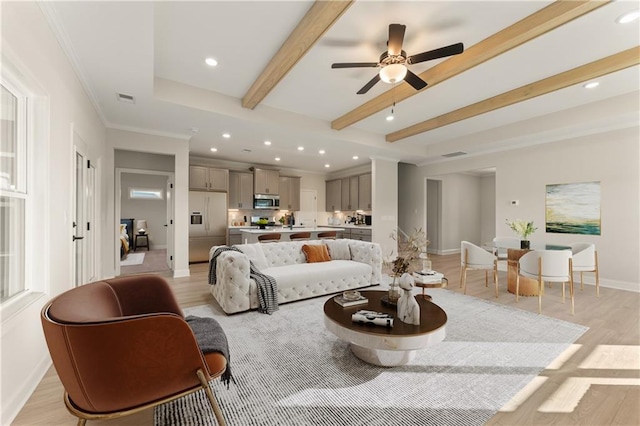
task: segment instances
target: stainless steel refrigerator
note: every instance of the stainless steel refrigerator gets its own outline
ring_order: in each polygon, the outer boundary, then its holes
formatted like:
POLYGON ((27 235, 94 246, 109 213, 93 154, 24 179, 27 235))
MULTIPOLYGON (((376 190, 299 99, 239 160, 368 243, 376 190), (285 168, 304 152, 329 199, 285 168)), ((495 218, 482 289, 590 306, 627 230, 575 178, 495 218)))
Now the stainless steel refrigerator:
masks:
POLYGON ((223 193, 196 191, 189 191, 189 210, 190 214, 189 237, 189 262, 207 262, 210 248, 216 245, 223 245, 227 244, 227 194, 223 193))

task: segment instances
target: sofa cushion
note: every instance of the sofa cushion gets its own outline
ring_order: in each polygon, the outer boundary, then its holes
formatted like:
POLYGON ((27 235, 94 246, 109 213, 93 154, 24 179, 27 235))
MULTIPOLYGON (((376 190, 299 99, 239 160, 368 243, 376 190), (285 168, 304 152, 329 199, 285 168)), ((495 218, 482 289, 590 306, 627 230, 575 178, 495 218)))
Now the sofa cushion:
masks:
POLYGON ((332 260, 351 260, 351 255, 348 240, 342 240, 326 240, 322 242, 328 247, 329 254, 332 260))
POLYGON ((249 258, 260 271, 261 271, 269 266, 266 259, 265 255, 260 244, 261 243, 254 243, 252 244, 247 244, 237 245, 236 247, 249 257, 249 258))
POLYGON ((314 245, 321 244, 320 240, 311 241, 285 241, 272 244, 262 244, 262 249, 264 253, 268 267, 281 266, 285 266, 295 264, 306 264, 306 258, 302 249, 303 244, 314 245))
POLYGON ((341 260, 331 260, 330 262, 316 263, 295 264, 284 266, 267 268, 262 272, 275 278, 278 286, 278 299, 279 303, 308 298, 371 285, 370 279, 372 272, 372 266, 363 263, 341 260))
POLYGON ((324 244, 314 245, 308 245, 306 244, 302 246, 302 250, 305 254, 307 263, 327 262, 331 260, 327 248, 324 244))

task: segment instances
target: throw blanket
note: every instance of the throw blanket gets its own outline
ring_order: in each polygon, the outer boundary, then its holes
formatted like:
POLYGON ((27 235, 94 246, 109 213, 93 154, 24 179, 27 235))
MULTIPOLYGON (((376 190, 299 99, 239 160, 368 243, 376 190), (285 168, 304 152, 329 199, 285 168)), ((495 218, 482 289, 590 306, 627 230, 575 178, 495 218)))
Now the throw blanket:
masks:
MULTIPOLYGON (((259 312, 264 313, 271 314, 279 309, 277 297, 277 285, 276 281, 273 277, 261 273, 250 259, 250 278, 256 282, 258 291, 259 307, 259 312)), ((237 247, 221 246, 215 250, 210 262, 209 283, 215 286, 216 280, 217 257, 224 251, 236 251, 242 253, 237 247)))
POLYGON ((197 343, 204 354, 214 352, 221 353, 225 358, 227 362, 227 366, 225 371, 221 377, 222 382, 229 388, 229 384, 232 377, 230 363, 230 357, 227 338, 222 328, 216 320, 212 318, 205 318, 193 316, 189 316, 185 319, 195 335, 197 343))

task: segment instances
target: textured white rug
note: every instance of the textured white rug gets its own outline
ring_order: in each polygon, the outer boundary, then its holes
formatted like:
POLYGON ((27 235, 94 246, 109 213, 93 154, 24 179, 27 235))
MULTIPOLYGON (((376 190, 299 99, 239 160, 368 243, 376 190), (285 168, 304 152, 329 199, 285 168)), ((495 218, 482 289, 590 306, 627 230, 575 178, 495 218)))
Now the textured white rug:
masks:
POLYGON ((126 259, 120 261, 120 266, 127 266, 138 265, 143 264, 145 255, 145 253, 129 253, 126 259))
MULTIPOLYGON (((227 390, 218 380, 212 384, 227 423, 231 425, 463 425, 482 425, 564 350, 586 331, 586 327, 523 311, 446 290, 430 290, 434 302, 443 308, 448 315, 447 334, 445 341, 420 352, 412 362, 402 367, 386 368, 366 364, 353 356, 347 343, 340 341, 324 327, 322 306, 327 297, 283 305, 272 316, 251 312, 221 317, 211 305, 185 309, 187 315, 214 316, 224 328, 230 344, 231 364, 235 382, 227 390)), ((200 392, 156 408, 155 425, 215 425, 215 420, 204 394, 200 392)))

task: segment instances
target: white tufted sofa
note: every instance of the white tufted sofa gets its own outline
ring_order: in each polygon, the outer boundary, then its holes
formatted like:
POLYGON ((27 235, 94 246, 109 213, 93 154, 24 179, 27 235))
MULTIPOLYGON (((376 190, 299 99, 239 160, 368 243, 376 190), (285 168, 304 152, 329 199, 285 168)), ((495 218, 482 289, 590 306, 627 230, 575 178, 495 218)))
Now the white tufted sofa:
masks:
MULTIPOLYGON (((288 241, 284 242, 245 244, 235 246, 243 252, 225 251, 218 255, 216 269, 216 284, 211 284, 211 293, 225 312, 229 314, 258 308, 257 285, 250 277, 250 259, 260 271, 276 279, 278 290, 278 303, 284 303, 334 293, 350 289, 365 287, 381 283, 382 256, 379 244, 356 240, 343 239, 339 240, 288 241), (332 261, 306 264, 306 257, 301 247, 305 244, 327 244, 332 261)), ((215 251, 219 246, 213 246, 210 251, 209 257, 210 261, 215 251)))

